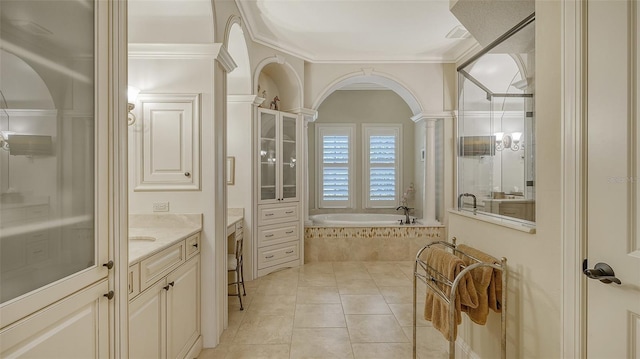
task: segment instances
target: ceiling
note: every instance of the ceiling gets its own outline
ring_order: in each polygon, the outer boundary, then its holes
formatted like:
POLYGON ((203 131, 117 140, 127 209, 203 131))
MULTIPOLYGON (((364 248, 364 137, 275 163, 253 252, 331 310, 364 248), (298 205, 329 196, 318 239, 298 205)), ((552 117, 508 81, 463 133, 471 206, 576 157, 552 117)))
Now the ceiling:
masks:
POLYGON ((447 34, 456 29, 460 30, 461 24, 449 10, 449 0, 236 0, 252 39, 259 43, 276 48, 311 62, 454 62, 478 44, 473 38, 447 38, 447 34))

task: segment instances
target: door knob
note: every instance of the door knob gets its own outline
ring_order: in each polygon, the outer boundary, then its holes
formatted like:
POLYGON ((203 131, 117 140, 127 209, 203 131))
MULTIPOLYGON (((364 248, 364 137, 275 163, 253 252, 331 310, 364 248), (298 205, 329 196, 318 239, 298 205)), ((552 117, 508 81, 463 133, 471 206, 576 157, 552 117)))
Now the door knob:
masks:
POLYGON ((613 283, 620 285, 621 281, 615 277, 615 273, 613 269, 609 265, 605 263, 597 263, 592 269, 588 269, 587 259, 584 259, 583 264, 583 272, 588 278, 592 279, 596 279, 606 284, 613 283))

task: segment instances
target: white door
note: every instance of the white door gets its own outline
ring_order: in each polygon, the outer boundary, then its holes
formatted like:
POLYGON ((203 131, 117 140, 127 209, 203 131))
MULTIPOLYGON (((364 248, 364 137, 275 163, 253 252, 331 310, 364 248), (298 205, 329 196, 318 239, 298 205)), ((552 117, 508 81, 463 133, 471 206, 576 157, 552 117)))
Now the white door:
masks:
MULTIPOLYGON (((621 284, 602 282, 593 278, 587 281, 587 358, 640 358, 640 136, 638 118, 639 70, 638 43, 639 19, 638 6, 634 0, 619 1, 588 1, 587 6, 587 81, 586 116, 588 132, 587 169, 587 247, 588 269, 592 269, 599 263, 606 263, 612 268, 621 284)), ((603 274, 591 271, 592 276, 603 274)))

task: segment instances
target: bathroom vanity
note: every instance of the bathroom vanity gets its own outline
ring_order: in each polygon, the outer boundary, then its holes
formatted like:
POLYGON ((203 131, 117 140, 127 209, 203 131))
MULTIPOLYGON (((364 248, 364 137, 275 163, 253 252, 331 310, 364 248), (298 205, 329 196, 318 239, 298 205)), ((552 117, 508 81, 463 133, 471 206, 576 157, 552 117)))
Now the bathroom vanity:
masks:
POLYGON ((129 356, 133 358, 195 358, 202 348, 202 339, 200 329, 200 239, 202 227, 201 214, 156 214, 154 215, 131 215, 129 235, 129 261, 128 284, 129 306, 129 356))
POLYGON ((517 198, 513 199, 484 199, 484 211, 492 213, 525 220, 535 222, 535 201, 532 199, 520 199, 517 198))

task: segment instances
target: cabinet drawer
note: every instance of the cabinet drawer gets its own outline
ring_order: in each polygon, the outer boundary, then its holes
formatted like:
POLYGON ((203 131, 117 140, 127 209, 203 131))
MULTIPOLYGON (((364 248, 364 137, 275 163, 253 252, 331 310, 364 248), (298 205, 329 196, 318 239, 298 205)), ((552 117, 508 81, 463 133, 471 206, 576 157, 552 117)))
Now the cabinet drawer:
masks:
POLYGON ((182 241, 140 262, 140 278, 141 290, 143 290, 156 281, 164 276, 169 272, 185 261, 185 242, 182 241))
POLYGON ((258 248, 296 240, 299 239, 299 222, 292 222, 285 224, 279 224, 268 226, 258 227, 258 248))
POLYGON ((128 291, 129 299, 135 297, 140 291, 139 263, 130 266, 128 270, 128 291))
POLYGON ((293 203, 289 204, 285 204, 265 206, 259 206, 258 211, 258 225, 260 226, 279 223, 296 221, 299 220, 299 208, 298 203, 293 203))
POLYGON ((198 233, 186 239, 186 252, 187 258, 189 258, 198 252, 200 248, 200 234, 198 233))
POLYGON ((272 246, 261 248, 258 249, 258 269, 261 269, 287 262, 298 259, 299 257, 299 241, 294 241, 272 246))

